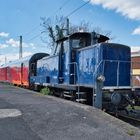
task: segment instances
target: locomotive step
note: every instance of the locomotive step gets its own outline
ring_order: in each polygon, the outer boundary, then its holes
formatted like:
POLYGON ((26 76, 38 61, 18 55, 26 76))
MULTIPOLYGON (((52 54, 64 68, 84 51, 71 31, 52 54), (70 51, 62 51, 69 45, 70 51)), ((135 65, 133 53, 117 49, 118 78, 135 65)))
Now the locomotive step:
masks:
POLYGON ((64 94, 64 97, 72 98, 72 96, 67 94, 64 94))
POLYGON ((83 95, 87 93, 84 92, 76 92, 77 96, 79 93, 79 95, 83 95))
POLYGON ((88 100, 86 99, 76 99, 77 102, 86 102, 88 100))
POLYGON ((68 98, 72 98, 73 97, 70 92, 66 91, 64 91, 64 95, 63 96, 68 98))

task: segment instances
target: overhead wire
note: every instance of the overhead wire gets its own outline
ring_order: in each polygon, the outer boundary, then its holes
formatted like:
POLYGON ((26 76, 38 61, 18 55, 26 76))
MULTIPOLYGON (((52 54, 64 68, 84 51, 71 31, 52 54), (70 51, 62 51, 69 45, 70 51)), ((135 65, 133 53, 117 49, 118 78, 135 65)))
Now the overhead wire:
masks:
POLYGON ((34 27, 29 31, 22 35, 23 36, 25 36, 31 34, 32 32, 33 31, 39 28, 40 26, 40 24, 34 27))
MULTIPOLYGON (((48 17, 50 17, 55 14, 59 11, 63 9, 63 7, 67 5, 67 3, 71 0, 66 0, 54 13, 50 16, 48 17)), ((26 36, 32 33, 32 31, 33 31, 40 27, 40 24, 38 25, 33 28, 28 32, 23 35, 24 36, 26 36)), ((38 37, 43 33, 41 31, 41 33, 35 36, 28 40, 29 41, 30 41, 38 37)))
POLYGON ((69 1, 70 3, 70 0, 66 0, 54 13, 55 14, 59 11, 63 9, 63 7, 65 7, 68 3, 69 1))
POLYGON ((60 6, 59 10, 60 8, 60 10, 64 8, 63 7, 71 0, 67 0, 61 5, 63 6, 60 6))
POLYGON ((41 35, 42 33, 42 32, 38 34, 31 38, 32 39, 27 40, 27 42, 31 41, 35 39, 41 35))
POLYGON ((79 7, 75 9, 66 16, 67 17, 69 17, 79 10, 86 5, 92 1, 90 0, 87 1, 83 4, 79 6, 79 7))
MULTIPOLYGON (((83 4, 78 7, 69 13, 66 17, 69 17, 79 10, 83 7, 87 5, 87 4, 91 2, 91 0, 86 1, 84 4, 83 4)), ((70 0, 67 0, 57 9, 59 10, 56 10, 53 14, 53 15, 64 8, 62 7, 65 7, 66 5, 70 0)), ((38 37, 42 34, 42 32, 40 33, 28 40, 29 41, 30 41, 38 37)), ((37 29, 40 25, 37 26, 27 33, 26 35, 30 34, 33 30, 37 29)))

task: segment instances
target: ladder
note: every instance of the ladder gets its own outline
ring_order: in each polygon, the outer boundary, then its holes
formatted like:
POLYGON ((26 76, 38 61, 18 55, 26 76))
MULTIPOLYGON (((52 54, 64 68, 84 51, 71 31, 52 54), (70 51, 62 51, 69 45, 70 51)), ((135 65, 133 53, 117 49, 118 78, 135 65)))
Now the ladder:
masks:
POLYGON ((86 92, 76 92, 77 97, 76 102, 82 103, 86 103, 87 101, 86 92))

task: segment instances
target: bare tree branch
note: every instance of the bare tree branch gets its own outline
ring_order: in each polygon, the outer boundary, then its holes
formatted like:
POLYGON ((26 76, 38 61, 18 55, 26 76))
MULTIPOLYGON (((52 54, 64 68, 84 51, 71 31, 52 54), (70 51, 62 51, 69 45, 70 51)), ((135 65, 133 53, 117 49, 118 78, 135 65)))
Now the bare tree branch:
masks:
MULTIPOLYGON (((43 32, 41 39, 45 44, 46 42, 51 50, 55 47, 56 41, 64 37, 66 34, 67 26, 66 28, 67 23, 66 25, 66 20, 67 18, 63 16, 56 16, 54 22, 52 19, 44 17, 41 17, 42 24, 41 22, 41 24, 43 32)), ((72 34, 72 33, 81 31, 86 32, 92 31, 96 32, 100 34, 102 34, 112 39, 113 39, 112 34, 112 32, 110 31, 103 31, 100 27, 96 27, 92 28, 90 23, 83 20, 79 25, 72 25, 70 22, 70 26, 69 33, 72 34)))

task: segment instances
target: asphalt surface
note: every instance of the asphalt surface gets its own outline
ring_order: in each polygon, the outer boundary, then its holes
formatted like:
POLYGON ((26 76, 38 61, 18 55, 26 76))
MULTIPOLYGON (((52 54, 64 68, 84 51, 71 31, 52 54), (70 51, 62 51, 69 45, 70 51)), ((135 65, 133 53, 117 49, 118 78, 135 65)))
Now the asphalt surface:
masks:
POLYGON ((0 140, 125 140, 123 139, 130 140, 140 140, 140 129, 134 127, 111 116, 103 112, 92 107, 57 98, 49 96, 43 96, 35 92, 20 88, 11 86, 0 83, 0 140))

